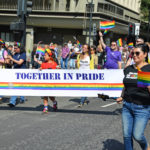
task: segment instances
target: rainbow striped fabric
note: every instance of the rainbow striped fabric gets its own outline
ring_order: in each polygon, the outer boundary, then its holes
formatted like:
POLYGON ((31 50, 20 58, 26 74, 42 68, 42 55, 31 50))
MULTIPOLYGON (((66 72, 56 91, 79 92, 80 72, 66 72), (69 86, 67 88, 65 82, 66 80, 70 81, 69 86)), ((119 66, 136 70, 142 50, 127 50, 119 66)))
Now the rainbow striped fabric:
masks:
POLYGON ((114 20, 112 21, 100 21, 100 28, 101 30, 110 29, 115 27, 115 21, 114 20))
POLYGON ((120 90, 118 91, 122 90, 123 86, 123 84, 121 83, 105 83, 107 84, 103 83, 16 83, 16 82, 9 84, 11 83, 5 82, 0 82, 0 89, 14 89, 18 90, 16 89, 23 90, 90 90, 88 91, 97 90, 102 90, 100 91, 104 90, 113 91, 120 90))
POLYGON ((138 82, 137 83, 138 87, 144 87, 144 88, 148 86, 150 86, 150 72, 146 72, 138 71, 138 82))
POLYGON ((78 40, 76 41, 78 46, 79 46, 80 48, 81 44, 78 40))
POLYGON ((123 45, 122 38, 119 38, 117 41, 117 45, 120 47, 124 46, 123 45))
POLYGON ((2 44, 3 45, 5 45, 5 43, 1 38, 0 41, 2 44))
POLYGON ((133 42, 131 42, 128 44, 128 48, 133 48, 133 42))
POLYGON ((44 55, 45 53, 45 49, 39 46, 38 45, 36 52, 36 54, 39 54, 44 55))
POLYGON ((104 34, 107 34, 108 33, 108 29, 105 29, 104 34))
POLYGON ((52 54, 51 50, 47 48, 46 50, 45 48, 45 52, 46 52, 50 55, 48 56, 52 56, 52 54))
POLYGON ((15 46, 16 45, 20 47, 22 45, 18 42, 15 42, 15 46))

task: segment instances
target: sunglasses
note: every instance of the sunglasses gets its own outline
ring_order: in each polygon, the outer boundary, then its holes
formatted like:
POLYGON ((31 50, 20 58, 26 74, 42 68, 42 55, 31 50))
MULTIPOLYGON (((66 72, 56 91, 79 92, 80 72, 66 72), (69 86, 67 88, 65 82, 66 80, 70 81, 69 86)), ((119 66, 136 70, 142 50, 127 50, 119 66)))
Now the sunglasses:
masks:
POLYGON ((111 44, 111 46, 116 46, 116 44, 111 44))
POLYGON ((143 41, 136 41, 138 43, 143 41))
POLYGON ((135 55, 138 56, 140 55, 140 52, 133 52, 131 53, 133 57, 135 55))

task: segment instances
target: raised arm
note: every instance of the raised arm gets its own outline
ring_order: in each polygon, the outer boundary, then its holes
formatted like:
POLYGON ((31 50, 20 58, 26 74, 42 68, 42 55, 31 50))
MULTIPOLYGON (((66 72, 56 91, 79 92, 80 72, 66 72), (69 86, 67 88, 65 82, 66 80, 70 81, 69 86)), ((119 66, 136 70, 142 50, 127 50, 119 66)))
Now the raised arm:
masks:
POLYGON ((106 47, 106 46, 103 39, 103 35, 100 30, 99 33, 100 41, 104 50, 106 47))

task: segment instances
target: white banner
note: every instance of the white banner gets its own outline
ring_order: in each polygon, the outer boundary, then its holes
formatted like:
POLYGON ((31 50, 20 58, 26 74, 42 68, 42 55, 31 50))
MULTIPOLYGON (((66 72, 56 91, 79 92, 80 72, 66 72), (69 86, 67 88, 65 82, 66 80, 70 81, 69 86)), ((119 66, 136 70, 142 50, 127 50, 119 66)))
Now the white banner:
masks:
POLYGON ((121 95, 121 93, 123 86, 123 70, 68 70, 50 70, 46 69, 41 71, 36 69, 0 69, 0 76, 1 74, 0 83, 0 95, 11 96, 64 96, 79 97, 83 96, 90 97, 97 97, 98 94, 106 94, 112 97, 117 97, 121 95))

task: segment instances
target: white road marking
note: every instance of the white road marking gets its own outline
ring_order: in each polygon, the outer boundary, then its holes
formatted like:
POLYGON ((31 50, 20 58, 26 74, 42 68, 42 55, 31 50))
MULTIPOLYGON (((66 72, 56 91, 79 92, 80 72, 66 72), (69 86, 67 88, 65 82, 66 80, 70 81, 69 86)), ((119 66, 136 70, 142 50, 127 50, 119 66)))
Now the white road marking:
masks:
POLYGON ((114 102, 103 106, 100 106, 104 108, 118 103, 114 102))

